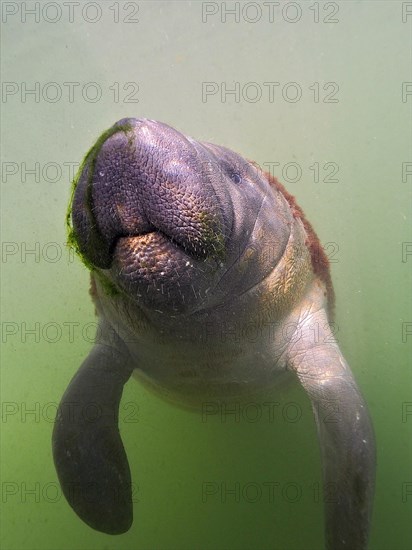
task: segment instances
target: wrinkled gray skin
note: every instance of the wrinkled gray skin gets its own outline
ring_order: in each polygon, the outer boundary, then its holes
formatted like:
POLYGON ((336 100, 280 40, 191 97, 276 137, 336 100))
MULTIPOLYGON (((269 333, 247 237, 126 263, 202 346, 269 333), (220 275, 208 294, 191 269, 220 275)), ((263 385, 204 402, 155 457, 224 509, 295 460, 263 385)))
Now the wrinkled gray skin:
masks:
POLYGON ((115 535, 129 529, 133 520, 130 470, 118 428, 118 410, 123 386, 133 373, 166 399, 191 408, 200 408, 204 402, 249 399, 277 386, 284 377, 296 377, 307 393, 313 406, 321 450, 324 482, 328 488, 325 509, 326 548, 356 550, 366 549, 372 508, 375 468, 375 448, 373 431, 367 408, 347 364, 330 331, 326 280, 314 272, 307 231, 279 188, 274 185, 255 166, 228 149, 211 144, 198 142, 159 122, 143 119, 124 119, 106 132, 88 153, 78 179, 72 206, 73 236, 83 259, 92 269, 92 294, 100 320, 97 342, 71 382, 60 404, 53 436, 54 461, 64 493, 77 514, 94 529, 115 535), (90 419, 90 404, 100 407, 94 418, 90 419), (251 325, 256 339, 247 338, 251 325))

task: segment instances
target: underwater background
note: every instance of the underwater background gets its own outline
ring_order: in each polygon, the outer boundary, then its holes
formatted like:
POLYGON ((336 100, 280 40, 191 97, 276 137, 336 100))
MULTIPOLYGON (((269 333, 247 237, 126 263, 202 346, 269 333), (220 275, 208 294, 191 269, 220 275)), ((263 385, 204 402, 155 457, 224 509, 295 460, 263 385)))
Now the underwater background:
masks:
POLYGON ((65 217, 73 175, 84 155, 101 132, 125 116, 158 119, 197 139, 224 145, 272 170, 306 212, 329 256, 336 295, 336 336, 369 406, 376 433, 378 459, 376 493, 370 544, 372 550, 404 550, 412 548, 412 459, 411 290, 412 239, 410 232, 412 161, 410 146, 412 119, 411 31, 412 3, 392 1, 298 2, 110 2, 2 2, 2 145, 1 220, 2 224, 1 489, 1 550, 320 550, 323 546, 323 506, 320 488, 320 455, 309 400, 298 386, 274 394, 270 406, 252 402, 248 408, 231 412, 210 408, 204 416, 177 409, 152 395, 133 379, 126 385, 120 411, 120 426, 135 484, 134 524, 128 533, 115 537, 93 531, 76 516, 62 495, 52 460, 51 437, 56 407, 72 376, 92 346, 96 320, 88 292, 89 278, 86 268, 66 247, 65 217))

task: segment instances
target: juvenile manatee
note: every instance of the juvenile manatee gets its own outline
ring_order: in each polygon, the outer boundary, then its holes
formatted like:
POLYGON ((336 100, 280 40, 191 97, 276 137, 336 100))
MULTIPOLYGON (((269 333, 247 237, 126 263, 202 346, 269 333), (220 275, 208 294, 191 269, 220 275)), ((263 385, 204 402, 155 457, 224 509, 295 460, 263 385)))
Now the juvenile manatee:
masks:
POLYGON ((311 399, 320 443, 324 484, 333 488, 334 498, 325 500, 326 547, 330 550, 357 550, 366 549, 372 509, 375 472, 375 447, 373 430, 367 407, 331 330, 334 297, 327 259, 314 230, 293 198, 276 179, 227 148, 194 140, 163 123, 146 119, 122 119, 102 135, 87 154, 75 180, 68 214, 69 240, 91 271, 91 293, 99 319, 97 342, 70 383, 59 406, 53 436, 54 461, 65 497, 81 519, 96 530, 115 535, 129 530, 133 520, 130 469, 118 429, 118 411, 123 387, 132 374, 169 401, 195 409, 210 401, 226 403, 255 396, 276 387, 285 377, 296 377, 311 399), (242 329, 251 323, 258 329, 269 325, 275 329, 255 331, 259 336, 252 341, 242 329), (91 404, 98 405, 99 413, 92 421, 84 412, 91 404), (333 422, 327 420, 329 410, 335 411, 333 422))

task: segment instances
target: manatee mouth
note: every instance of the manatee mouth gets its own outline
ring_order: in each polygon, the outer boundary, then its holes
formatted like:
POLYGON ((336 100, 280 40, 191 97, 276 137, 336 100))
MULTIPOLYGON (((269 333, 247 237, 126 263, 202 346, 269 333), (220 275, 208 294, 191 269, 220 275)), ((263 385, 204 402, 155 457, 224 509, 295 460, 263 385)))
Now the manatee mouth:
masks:
POLYGON ((173 284, 180 288, 192 283, 190 271, 196 268, 204 271, 221 263, 224 253, 227 228, 231 226, 227 218, 227 209, 222 208, 221 201, 208 175, 206 153, 196 147, 196 143, 165 124, 145 119, 126 119, 117 123, 102 135, 86 156, 76 181, 71 210, 73 225, 73 239, 78 250, 87 265, 93 269, 104 270, 113 282, 132 295, 164 293, 167 286, 169 298, 173 284))
MULTIPOLYGON (((181 246, 160 232, 155 231, 136 236, 122 237, 116 243, 113 255, 113 261, 110 271, 119 286, 137 298, 147 296, 153 304, 153 293, 156 297, 159 293, 168 301, 175 296, 180 296, 179 301, 185 301, 185 289, 191 285, 193 289, 200 284, 199 274, 204 275, 207 265, 211 266, 211 261, 194 254, 190 255, 185 247, 181 246)), ((189 292, 194 299, 199 292, 189 292)))
POLYGON ((222 244, 219 235, 215 234, 215 243, 206 243, 202 239, 196 236, 185 238, 178 231, 174 232, 172 228, 167 232, 149 224, 141 233, 120 235, 114 237, 108 247, 108 265, 104 262, 99 267, 106 269, 114 269, 116 265, 121 267, 122 273, 131 271, 134 266, 142 270, 151 269, 153 274, 156 267, 166 260, 170 262, 174 257, 178 257, 187 263, 191 260, 198 261, 204 261, 215 253, 216 257, 220 255, 222 244))
MULTIPOLYGON (((162 255, 166 254, 173 255, 180 254, 195 260, 205 260, 211 256, 220 257, 223 251, 223 238, 215 219, 209 215, 209 222, 202 222, 202 212, 194 214, 190 224, 183 227, 179 225, 179 221, 176 216, 176 225, 173 225, 173 217, 166 223, 160 223, 161 227, 157 227, 148 220, 150 213, 145 212, 142 217, 135 217, 133 221, 134 231, 140 230, 130 234, 114 235, 108 247, 108 254, 111 267, 128 250, 133 254, 134 258, 142 263, 146 263, 151 259, 147 256, 152 255, 151 262, 154 266, 155 261, 159 261, 162 255)), ((203 219, 208 217, 203 213, 203 219)))

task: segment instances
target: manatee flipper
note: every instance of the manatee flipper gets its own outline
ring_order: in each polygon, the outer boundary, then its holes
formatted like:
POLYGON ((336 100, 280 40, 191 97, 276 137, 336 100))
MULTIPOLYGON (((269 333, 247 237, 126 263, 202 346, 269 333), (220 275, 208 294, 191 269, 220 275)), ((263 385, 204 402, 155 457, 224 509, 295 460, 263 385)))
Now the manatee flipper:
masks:
POLYGON ((131 478, 129 466, 118 428, 118 411, 124 385, 133 371, 128 366, 127 354, 119 349, 105 344, 96 344, 70 383, 59 405, 53 435, 53 452, 55 465, 63 492, 69 503, 82 520, 95 529, 110 534, 119 534, 129 530, 133 520, 133 513, 131 493, 131 478))
POLYGON ((290 351, 289 360, 289 368, 295 372, 311 400, 317 427, 322 462, 325 508, 325 526, 326 548, 330 550, 366 550, 372 511, 376 463, 374 433, 367 407, 358 389, 349 367, 332 335, 325 311, 321 310, 314 315, 302 322, 290 351))

